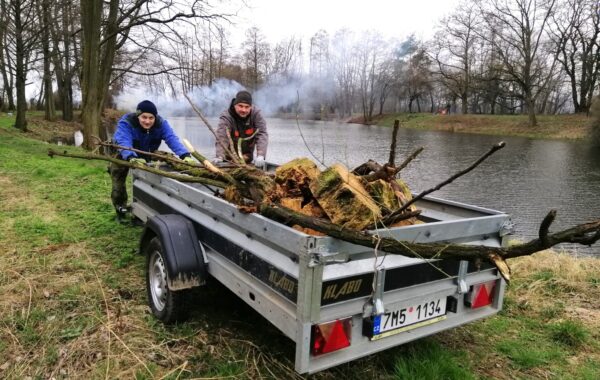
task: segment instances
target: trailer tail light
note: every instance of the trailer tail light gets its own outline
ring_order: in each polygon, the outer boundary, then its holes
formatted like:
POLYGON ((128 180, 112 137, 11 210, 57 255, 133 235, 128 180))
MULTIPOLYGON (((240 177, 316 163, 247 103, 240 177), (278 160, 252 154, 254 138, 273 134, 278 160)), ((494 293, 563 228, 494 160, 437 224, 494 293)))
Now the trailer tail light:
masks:
POLYGON ((490 305, 492 304, 494 297, 496 283, 497 281, 495 280, 493 281, 479 284, 471 286, 469 291, 465 297, 465 304, 472 309, 478 308, 490 305))
POLYGON ((311 337, 311 351, 312 355, 316 356, 341 349, 350 346, 352 325, 351 318, 341 320, 337 320, 312 326, 311 337))

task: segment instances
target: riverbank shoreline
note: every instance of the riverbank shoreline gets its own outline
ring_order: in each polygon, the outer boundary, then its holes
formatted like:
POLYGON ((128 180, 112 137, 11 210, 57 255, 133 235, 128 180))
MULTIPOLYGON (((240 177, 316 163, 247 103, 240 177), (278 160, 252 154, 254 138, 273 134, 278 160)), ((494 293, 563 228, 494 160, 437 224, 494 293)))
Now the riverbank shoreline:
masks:
MULTIPOLYGON (((375 116, 370 123, 364 123, 362 116, 350 118, 347 123, 393 127, 395 120, 399 120, 401 128, 407 128, 411 129, 501 136, 511 136, 538 139, 569 140, 584 140, 590 136, 592 119, 584 114, 546 115, 539 115, 537 127, 529 127, 527 115, 438 115, 426 113, 400 113, 375 116)), ((83 130, 83 125, 77 121, 65 122, 57 118, 55 121, 47 121, 43 119, 43 112, 28 112, 27 117, 30 137, 49 142, 56 142, 57 139, 66 140, 72 139, 72 133, 77 130, 83 130)), ((114 110, 106 110, 103 125, 114 125, 123 112, 114 110)), ((0 118, 6 121, 15 118, 6 114, 0 114, 0 118)))
MULTIPOLYGON (((395 120, 399 120, 401 128, 441 131, 457 133, 467 133, 506 136, 513 136, 540 139, 584 140, 589 136, 592 119, 584 114, 546 115, 537 116, 538 122, 537 127, 529 127, 527 115, 460 115, 456 114, 446 115, 423 113, 377 115, 368 125, 375 125, 392 127, 395 120)), ((362 117, 356 117, 347 121, 353 123, 364 124, 362 117)))

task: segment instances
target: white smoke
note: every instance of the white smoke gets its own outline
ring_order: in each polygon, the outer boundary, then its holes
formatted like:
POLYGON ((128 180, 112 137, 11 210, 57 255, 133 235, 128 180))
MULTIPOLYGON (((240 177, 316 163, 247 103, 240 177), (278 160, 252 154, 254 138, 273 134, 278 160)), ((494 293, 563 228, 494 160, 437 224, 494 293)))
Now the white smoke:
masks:
MULTIPOLYGON (((265 116, 272 116, 282 113, 301 113, 331 97, 333 93, 333 84, 325 80, 317 80, 305 78, 298 78, 294 79, 286 78, 277 80, 272 80, 255 91, 251 91, 253 99, 253 104, 260 108, 265 116)), ((114 98, 119 109, 129 112, 133 112, 140 101, 145 100, 151 100, 157 107, 158 113, 163 116, 192 116, 196 115, 185 97, 173 98, 161 93, 153 93, 141 88, 129 88, 114 98)), ((206 117, 211 117, 217 116, 230 106, 231 101, 239 90, 248 90, 236 81, 221 78, 214 81, 212 85, 197 87, 188 94, 190 98, 206 117)))

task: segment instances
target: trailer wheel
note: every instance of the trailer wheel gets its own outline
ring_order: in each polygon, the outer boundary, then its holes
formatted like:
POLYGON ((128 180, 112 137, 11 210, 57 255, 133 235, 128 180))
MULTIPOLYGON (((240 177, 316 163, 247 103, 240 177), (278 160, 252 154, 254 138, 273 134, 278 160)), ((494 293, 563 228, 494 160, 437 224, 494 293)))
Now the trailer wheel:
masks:
POLYGON ((147 245, 144 253, 146 257, 146 287, 149 305, 154 316, 163 322, 168 324, 183 320, 187 317, 189 304, 188 300, 190 293, 189 289, 177 291, 173 291, 168 288, 168 275, 165 263, 163 250, 159 237, 153 237, 147 245))

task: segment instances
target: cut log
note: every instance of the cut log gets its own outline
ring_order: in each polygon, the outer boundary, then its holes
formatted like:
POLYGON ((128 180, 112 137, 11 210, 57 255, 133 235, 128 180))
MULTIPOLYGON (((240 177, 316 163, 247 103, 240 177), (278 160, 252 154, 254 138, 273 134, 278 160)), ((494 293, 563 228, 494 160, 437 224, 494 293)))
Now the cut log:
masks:
MULTIPOLYGON (((318 205, 314 200, 304 206, 303 203, 304 197, 297 197, 293 198, 282 198, 280 201, 281 206, 285 207, 298 213, 312 217, 321 218, 326 217, 322 209, 318 205)), ((290 226, 297 230, 310 235, 319 236, 325 236, 324 233, 307 227, 303 227, 297 224, 290 226)))
POLYGON ((355 230, 361 230, 381 217, 381 210, 369 194, 358 177, 350 173, 346 167, 340 164, 335 164, 321 173, 316 181, 311 182, 310 187, 312 194, 332 222, 345 228, 355 230))
POLYGON ((384 207, 388 210, 394 210, 400 207, 401 205, 397 195, 396 194, 389 183, 381 179, 368 183, 366 187, 369 193, 373 199, 380 207, 384 207))
POLYGON ((320 174, 320 171, 314 162, 307 158, 298 158, 282 165, 275 170, 275 182, 280 186, 283 193, 289 196, 296 196, 311 197, 309 187, 311 182, 315 182, 320 174))

